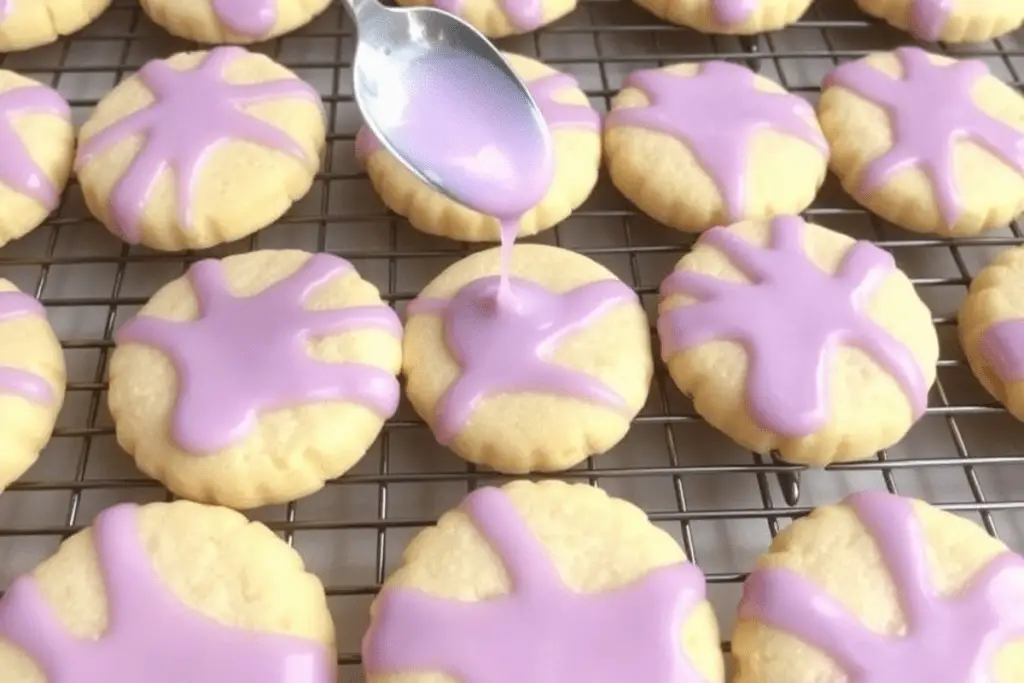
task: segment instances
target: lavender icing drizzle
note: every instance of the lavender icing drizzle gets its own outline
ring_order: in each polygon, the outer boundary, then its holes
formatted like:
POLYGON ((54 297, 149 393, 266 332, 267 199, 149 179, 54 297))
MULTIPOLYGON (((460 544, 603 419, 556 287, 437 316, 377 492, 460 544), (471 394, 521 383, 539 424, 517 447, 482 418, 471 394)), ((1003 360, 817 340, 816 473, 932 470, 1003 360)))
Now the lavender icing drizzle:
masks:
MULTIPOLYGON (((0 395, 8 395, 17 396, 38 405, 52 405, 56 400, 54 390, 46 380, 37 374, 13 367, 0 365, 0 395)), ((0 323, 30 316, 45 318, 45 310, 37 300, 23 293, 15 291, 0 292, 0 323)))
POLYGON ((60 191, 31 157, 24 141, 14 129, 12 119, 20 115, 37 114, 47 114, 59 117, 70 123, 71 114, 69 105, 55 90, 42 85, 19 86, 0 93, 0 181, 15 191, 36 200, 49 211, 56 209, 60 199, 60 191))
POLYGON ((219 20, 233 32, 246 37, 258 39, 267 36, 275 26, 277 19, 277 0, 212 0, 212 7, 219 20))

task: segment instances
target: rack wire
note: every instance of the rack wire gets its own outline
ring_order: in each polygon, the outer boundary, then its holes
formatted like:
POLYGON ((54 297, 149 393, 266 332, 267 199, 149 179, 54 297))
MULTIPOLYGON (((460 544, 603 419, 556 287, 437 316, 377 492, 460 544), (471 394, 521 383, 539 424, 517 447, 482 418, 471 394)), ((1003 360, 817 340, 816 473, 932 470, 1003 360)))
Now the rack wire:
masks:
MULTIPOLYGON (((966 366, 956 340, 955 313, 973 276, 1001 249, 1024 243, 1018 224, 976 238, 951 240, 910 234, 868 215, 830 182, 807 217, 891 251, 933 310, 942 345, 939 372, 926 415, 904 441, 871 460, 809 471, 744 451, 702 422, 659 366, 648 403, 622 445, 559 477, 598 485, 639 505, 676 538, 708 575, 709 593, 727 637, 744 575, 780 528, 812 507, 856 490, 879 488, 914 495, 971 517, 1016 549, 1024 547, 1024 429, 981 389, 966 366)), ((425 283, 471 247, 420 234, 382 207, 351 150, 359 119, 351 95, 352 28, 340 10, 333 8, 296 34, 254 48, 279 60, 321 89, 331 124, 327 152, 313 191, 274 227, 241 242, 203 253, 162 254, 121 244, 90 218, 74 182, 56 215, 33 234, 0 250, 0 274, 42 299, 65 348, 69 370, 68 396, 53 440, 35 468, 0 497, 0 587, 51 553, 59 542, 112 502, 164 500, 168 492, 138 473, 116 444, 105 404, 105 374, 113 331, 159 287, 197 258, 261 248, 293 247, 337 253, 352 261, 399 311, 425 283)), ((254 512, 297 548, 326 584, 339 634, 340 681, 360 681, 358 648, 371 599, 411 536, 475 487, 502 478, 464 463, 436 445, 424 426, 405 404, 355 470, 306 500, 254 512)), ((747 64, 813 101, 824 73, 840 61, 911 42, 908 36, 866 19, 849 0, 818 0, 802 22, 784 31, 750 38, 709 37, 662 23, 626 0, 584 0, 571 16, 532 35, 499 42, 503 49, 530 55, 577 76, 595 105, 604 111, 629 70, 680 61, 727 59, 747 64)), ((1 58, 0 65, 50 83, 69 98, 79 123, 105 92, 149 59, 197 47, 172 38, 148 22, 133 0, 116 0, 105 15, 89 28, 55 45, 1 58)), ((536 239, 574 249, 604 263, 634 288, 653 314, 657 285, 693 240, 639 215, 603 178, 591 199, 566 222, 536 239)), ((927 46, 935 51, 984 59, 1002 79, 1020 88, 1024 49, 1014 36, 970 47, 927 46)))

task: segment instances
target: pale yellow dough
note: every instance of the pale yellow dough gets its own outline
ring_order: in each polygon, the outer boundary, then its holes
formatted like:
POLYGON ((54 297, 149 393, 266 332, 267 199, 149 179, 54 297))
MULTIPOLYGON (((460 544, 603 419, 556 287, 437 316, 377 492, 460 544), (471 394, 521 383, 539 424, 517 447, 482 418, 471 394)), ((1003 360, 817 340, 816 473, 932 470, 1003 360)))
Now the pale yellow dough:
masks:
MULTIPOLYGON (((251 522, 235 511, 183 501, 171 503, 154 503, 137 508, 138 539, 152 563, 152 567, 171 595, 198 617, 211 619, 221 625, 257 633, 291 636, 323 645, 329 658, 335 654, 334 628, 321 580, 305 570, 300 555, 260 522, 251 522)), ((109 605, 91 527, 64 541, 57 552, 31 573, 45 602, 69 636, 84 641, 99 639, 108 626, 109 605)), ((5 683, 48 683, 41 669, 24 653, 0 637, 0 665, 5 683)), ((175 653, 175 642, 166 643, 169 653, 175 653)), ((195 653, 178 653, 184 657, 195 653)))
MULTIPOLYGON (((265 35, 257 37, 234 32, 219 19, 213 8, 213 0, 139 0, 143 9, 153 22, 165 28, 169 33, 185 39, 208 44, 246 44, 264 41, 290 32, 308 23, 330 6, 332 0, 275 0, 277 19, 272 29, 265 35)), ((256 0, 251 0, 253 6, 257 4, 256 0)))
MULTIPOLYGON (((301 146, 307 157, 303 162, 285 153, 241 140, 229 140, 213 147, 201 163, 195 182, 191 212, 193 227, 182 226, 176 198, 176 174, 167 168, 154 186, 145 205, 139 241, 146 246, 165 251, 206 248, 245 237, 275 222, 312 186, 326 134, 322 104, 296 98, 284 97, 245 106, 245 112, 283 131, 301 146)), ((118 182, 142 148, 144 137, 137 135, 98 154, 77 170, 88 209, 116 235, 109 206, 110 195, 118 182)), ((137 76, 131 76, 106 95, 81 130, 80 144, 115 122, 152 103, 155 97, 137 76)), ((243 51, 241 57, 228 64, 223 73, 229 83, 245 84, 298 78, 295 74, 265 56, 243 51)), ((183 70, 193 69, 205 58, 206 51, 176 54, 165 61, 172 69, 183 70)))
MULTIPOLYGON (((588 326, 564 338, 548 358, 553 363, 583 372, 601 381, 621 395, 628 406, 628 414, 572 398, 538 393, 500 393, 482 398, 450 447, 462 458, 508 473, 566 470, 591 455, 605 452, 625 437, 632 419, 646 400, 653 371, 648 319, 638 300, 613 307, 588 326)), ((461 375, 461 369, 447 347, 443 319, 436 314, 411 315, 405 328, 404 357, 407 395, 419 415, 432 427, 436 424, 438 405, 447 390, 461 375)), ((543 245, 517 245, 513 251, 511 275, 545 286, 555 292, 564 292, 588 283, 616 278, 610 271, 588 258, 564 249, 543 245)), ((470 282, 500 273, 500 249, 494 248, 469 256, 445 270, 420 293, 422 297, 449 299, 470 282)))
MULTIPOLYGON (((499 223, 497 219, 483 215, 445 197, 418 179, 390 153, 378 146, 364 160, 371 182, 383 201, 391 210, 407 218, 414 227, 424 232, 465 241, 499 241, 499 223)), ((601 132, 569 127, 552 130, 555 165, 553 182, 546 196, 537 207, 526 214, 521 220, 518 235, 522 237, 532 235, 556 225, 566 218, 588 198, 597 181, 601 155, 601 132)), ((557 72, 534 60, 519 55, 504 54, 515 71, 528 82, 557 72)), ((589 100, 579 88, 568 88, 555 97, 559 103, 590 107, 589 100)), ((365 140, 359 139, 356 148, 364 146, 365 140)), ((364 128, 360 133, 360 139, 367 134, 364 128)))
POLYGON ((95 20, 110 6, 112 0, 9 0, 11 4, 9 15, 0 21, 0 53, 26 50, 55 42, 61 37, 75 33, 95 20))
MULTIPOLYGON (((973 42, 984 42, 1008 33, 1020 27, 1024 19, 1024 0, 952 0, 947 20, 940 33, 939 40, 950 43, 973 42)), ((916 2, 924 2, 939 6, 943 0, 855 0, 864 12, 884 20, 895 27, 905 31, 912 31, 912 12, 916 2)), ((931 36, 917 36, 923 39, 931 39, 931 36)))
MULTIPOLYGON (((500 38, 519 34, 530 33, 532 29, 523 29, 516 26, 502 8, 506 5, 525 5, 533 0, 449 0, 461 7, 456 14, 489 38, 500 38)), ((578 0, 535 0, 541 5, 542 27, 550 24, 570 13, 577 5, 578 0)), ((434 0, 397 0, 397 4, 404 6, 435 6, 434 0)))
POLYGON ((659 18, 672 23, 689 27, 704 33, 719 34, 749 35, 778 30, 798 21, 811 5, 812 0, 755 0, 756 4, 754 11, 744 20, 738 23, 721 22, 715 11, 715 6, 723 0, 634 0, 640 5, 659 18))
MULTIPOLYGON (((109 408, 115 422, 118 443, 134 458, 139 468, 182 497, 244 509, 300 498, 322 488, 326 480, 342 475, 364 455, 380 431, 385 418, 359 403, 336 400, 307 403, 262 414, 254 430, 236 443, 215 453, 195 455, 180 448, 171 437, 170 424, 178 396, 179 377, 168 356, 160 350, 140 343, 119 343, 110 362, 109 408)), ((381 328, 369 328, 312 338, 308 343, 309 356, 327 363, 365 363, 397 375, 401 366, 401 340, 381 328)), ((299 251, 264 250, 225 258, 222 262, 231 293, 239 297, 251 296, 298 271, 312 255, 299 251)), ((332 310, 383 303, 376 288, 352 271, 336 276, 310 293, 304 305, 308 310, 332 310)), ((197 301, 190 281, 180 277, 157 292, 139 314, 178 321, 197 318, 197 301)))

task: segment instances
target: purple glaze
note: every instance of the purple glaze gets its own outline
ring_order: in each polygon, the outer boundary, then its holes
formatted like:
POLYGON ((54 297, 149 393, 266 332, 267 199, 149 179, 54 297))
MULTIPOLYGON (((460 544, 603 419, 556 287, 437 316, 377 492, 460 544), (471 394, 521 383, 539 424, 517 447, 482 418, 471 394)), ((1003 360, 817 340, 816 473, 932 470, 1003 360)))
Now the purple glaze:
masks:
POLYGON ((942 681, 961 683, 995 683, 992 671, 993 657, 1000 647, 1024 635, 1024 559, 1010 552, 1000 555, 975 575, 959 593, 941 596, 932 578, 927 539, 909 500, 880 492, 857 493, 845 501, 852 507, 876 543, 895 586, 906 621, 906 633, 895 635, 879 634, 868 627, 844 605, 798 573, 785 569, 758 569, 747 580, 740 609, 741 619, 754 620, 797 637, 830 657, 845 672, 848 683, 931 683, 942 681))
POLYGON ((76 161, 79 170, 95 156, 137 135, 146 136, 144 145, 110 195, 110 213, 114 228, 121 238, 132 243, 139 241, 141 217, 150 193, 160 175, 170 166, 175 175, 180 227, 190 229, 193 224, 192 208, 194 189, 208 155, 219 144, 233 139, 248 141, 288 155, 307 165, 314 163, 300 145, 285 132, 246 113, 245 106, 273 100, 295 98, 319 104, 321 99, 310 86, 295 77, 240 86, 224 80, 223 72, 232 62, 250 53, 239 47, 218 47, 210 51, 194 70, 176 71, 164 61, 150 61, 138 72, 138 77, 154 96, 154 102, 101 130, 80 145, 76 161))
POLYGON ((277 20, 277 0, 212 0, 212 7, 217 17, 228 29, 237 34, 251 38, 262 38, 268 35, 275 25, 277 20))
POLYGON ((712 3, 711 8, 715 21, 723 25, 730 26, 740 25, 747 21, 759 5, 759 0, 711 0, 712 3))
POLYGON ((858 191, 862 195, 871 195, 900 172, 909 168, 918 168, 928 176, 942 217, 948 228, 953 228, 963 213, 962 199, 956 185, 953 153, 958 142, 965 139, 983 147, 1019 173, 1024 173, 1024 134, 987 114, 977 106, 972 96, 972 90, 977 81, 989 74, 987 66, 980 61, 968 60, 945 65, 932 64, 928 53, 918 48, 900 48, 894 52, 903 69, 903 78, 893 78, 863 60, 847 63, 832 71, 825 81, 825 87, 842 87, 887 110, 893 130, 893 144, 890 150, 866 165, 860 178, 858 191))
POLYGON ((0 177, 0 181, 16 192, 34 199, 51 212, 57 207, 60 197, 60 191, 30 156, 25 143, 13 128, 13 118, 23 115, 47 114, 59 117, 70 122, 71 113, 67 102, 55 91, 43 85, 20 86, 0 94, 0 177))
POLYGON ((305 346, 310 340, 365 329, 381 329, 400 337, 402 328, 396 314, 385 305, 351 307, 337 310, 306 310, 303 304, 312 293, 332 279, 354 270, 346 260, 327 254, 315 254, 293 275, 252 296, 240 298, 230 294, 221 263, 209 259, 194 264, 187 274, 199 303, 199 318, 182 323, 149 316, 137 316, 118 331, 117 344, 138 343, 158 348, 168 356, 177 371, 179 387, 171 428, 173 438, 181 448, 195 455, 211 454, 235 444, 251 432, 261 414, 302 404, 324 401, 353 401, 386 418, 397 410, 400 389, 397 379, 382 368, 356 363, 332 364, 310 358, 305 346))
POLYGON ((980 340, 980 349, 982 356, 1000 379, 1005 382, 1015 382, 1024 380, 1024 319, 1009 319, 993 323, 982 333, 980 340))
POLYGON ((335 679, 335 665, 326 648, 316 641, 225 626, 179 602, 155 571, 139 536, 137 505, 121 504, 99 514, 92 531, 107 598, 108 626, 98 640, 77 639, 66 631, 30 575, 17 579, 0 601, 0 637, 22 650, 42 669, 48 683, 97 683, 101 681, 144 681, 148 683, 223 683, 234 680, 249 683, 329 683, 335 679))
MULTIPOLYGON (((544 24, 542 0, 497 0, 500 8, 514 28, 521 32, 528 32, 538 29, 544 24)), ((434 0, 434 6, 455 16, 462 16, 466 0, 434 0)))
MULTIPOLYGON (((39 405, 52 405, 56 399, 53 389, 48 382, 39 375, 14 367, 0 366, 0 395, 14 395, 39 405)), ((37 300, 20 292, 9 291, 0 293, 0 323, 23 317, 32 316, 45 318, 45 310, 37 300)))
POLYGON ((0 0, 0 22, 6 19, 11 13, 13 9, 14 0, 0 0))
POLYGON ((408 588, 385 587, 378 599, 378 612, 363 642, 363 660, 369 676, 419 671, 444 673, 463 683, 626 683, 705 683, 681 649, 681 627, 705 597, 705 578, 694 565, 682 562, 657 568, 633 583, 603 593, 581 594, 567 588, 548 554, 502 490, 487 487, 469 494, 461 507, 502 562, 511 579, 511 593, 471 603, 437 597, 408 588))
POLYGON ((746 218, 750 160, 753 139, 761 130, 774 130, 797 138, 813 146, 824 155, 828 154, 827 142, 814 124, 814 109, 804 100, 788 93, 765 92, 756 88, 756 75, 746 68, 725 62, 704 62, 692 78, 656 69, 633 72, 626 80, 625 87, 639 89, 647 98, 650 105, 614 110, 607 117, 607 128, 623 126, 641 127, 671 136, 685 144, 717 186, 730 221, 746 218))
POLYGON ((952 12, 952 0, 913 0, 911 11, 910 31, 919 38, 930 41, 938 41, 952 12))
POLYGON ((660 316, 657 327, 662 341, 662 356, 666 361, 675 354, 716 340, 741 343, 748 355, 746 391, 748 409, 759 426, 776 434, 794 437, 810 435, 825 425, 830 415, 829 384, 833 354, 841 346, 852 346, 865 352, 901 385, 916 417, 926 408, 928 387, 918 363, 908 348, 864 314, 864 309, 886 277, 896 269, 892 256, 867 242, 858 242, 847 251, 835 275, 827 274, 808 258, 802 243, 805 222, 791 215, 773 219, 770 248, 758 248, 725 228, 715 228, 703 234, 698 243, 718 249, 751 280, 750 284, 726 281, 707 274, 679 269, 662 283, 661 296, 684 295, 698 299, 696 304, 680 306, 660 316))

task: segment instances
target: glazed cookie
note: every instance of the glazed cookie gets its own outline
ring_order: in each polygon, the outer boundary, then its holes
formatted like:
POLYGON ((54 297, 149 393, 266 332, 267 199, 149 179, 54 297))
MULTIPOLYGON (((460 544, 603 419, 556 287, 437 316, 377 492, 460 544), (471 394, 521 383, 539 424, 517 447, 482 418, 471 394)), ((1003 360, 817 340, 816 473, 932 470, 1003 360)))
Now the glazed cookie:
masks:
POLYGON ((910 230, 952 236, 969 236, 1012 221, 1024 208, 1024 97, 989 74, 987 67, 980 61, 957 61, 927 53, 917 48, 901 48, 892 53, 875 53, 837 68, 826 78, 819 106, 820 120, 832 150, 832 167, 846 189, 859 203, 888 220, 910 230))
POLYGON ((135 317, 118 330, 110 370, 109 405, 120 445, 134 457, 139 468, 182 497, 244 509, 296 499, 320 489, 326 480, 345 473, 369 448, 386 420, 397 408, 400 390, 396 376, 401 366, 401 326, 395 313, 382 302, 376 289, 360 277, 346 260, 327 254, 266 250, 196 263, 187 274, 163 287, 135 317))
POLYGON ((777 450, 783 459, 799 464, 818 465, 866 458, 900 440, 926 409, 928 391, 935 379, 939 345, 929 310, 888 253, 867 242, 859 241, 788 215, 768 222, 746 222, 706 232, 663 284, 658 328, 664 359, 679 390, 693 397, 698 414, 742 445, 761 454, 777 450))
POLYGON ((863 11, 881 19, 902 30, 908 31, 920 40, 951 42, 981 42, 990 40, 1015 30, 1024 22, 1024 3, 1019 0, 856 0, 863 11))
POLYGON ((798 21, 811 4, 813 0, 635 0, 639 5, 663 20, 692 28, 705 33, 720 34, 749 35, 778 30, 798 21))
POLYGON ((55 42, 61 37, 77 32, 93 21, 109 7, 113 0, 0 0, 0 53, 25 50, 55 42))
POLYGON ((55 90, 9 71, 0 70, 0 188, 0 246, 26 234, 41 224, 58 205, 69 176, 74 154, 75 136, 69 105, 55 90))
POLYGON ((175 36, 202 43, 217 44, 248 44, 267 40, 292 31, 306 24, 330 6, 330 0, 141 0, 141 7, 153 21, 175 36))
POLYGON ((64 398, 65 386, 65 365, 60 343, 48 323, 42 305, 35 299, 21 292, 9 281, 0 278, 0 491, 22 475, 37 459, 41 450, 49 440, 64 398))
POLYGON ((854 683, 890 681, 940 681, 1010 683, 1020 680, 1024 660, 1024 560, 969 521, 917 501, 880 492, 855 493, 839 505, 824 506, 781 532, 746 583, 732 643, 737 683, 811 683, 844 680, 854 683))
POLYGON ((827 173, 828 147, 809 103, 741 66, 715 61, 698 64, 683 64, 632 73, 625 82, 625 88, 615 99, 605 124, 604 144, 611 178, 622 193, 647 214, 673 228, 699 232, 715 225, 802 211, 812 203, 827 173))
POLYGON ((478 489, 410 543, 400 568, 388 578, 371 608, 371 624, 362 646, 368 683, 425 683, 442 680, 490 683, 501 681, 586 681, 593 683, 723 683, 724 675, 716 620, 706 596, 705 578, 667 533, 652 525, 638 507, 589 486, 550 481, 538 484, 522 481, 502 487, 478 489))
POLYGON ((199 249, 242 238, 274 222, 311 187, 325 140, 325 124, 321 99, 310 86, 268 58, 237 47, 220 47, 208 52, 182 53, 165 60, 150 62, 104 97, 82 129, 76 168, 88 206, 95 216, 123 240, 163 250, 199 249))
POLYGON ((300 555, 264 526, 230 510, 180 501, 139 506, 124 503, 101 512, 94 525, 63 542, 58 551, 29 574, 17 579, 0 600, 0 666, 6 683, 55 683, 67 681, 146 681, 150 683, 219 683, 230 679, 257 683, 333 683, 336 677, 334 630, 323 587, 315 576, 305 571, 300 555))
MULTIPOLYGON (((556 171, 551 186, 543 201, 521 219, 518 236, 529 236, 558 224, 587 199, 597 182, 601 156, 600 118, 573 78, 526 57, 506 53, 505 57, 527 84, 551 129, 556 171)), ((499 220, 471 210, 445 197, 418 179, 397 159, 383 148, 365 125, 357 134, 355 149, 380 197, 391 210, 408 218, 412 225, 423 232, 468 241, 499 241, 499 220)))
POLYGON ((412 405, 432 429, 438 441, 466 459, 508 473, 565 470, 593 454, 605 452, 623 438, 646 399, 653 370, 647 317, 635 293, 603 266, 575 252, 544 245, 516 245, 511 252, 510 291, 502 292, 499 274, 501 255, 499 248, 479 252, 454 264, 429 284, 409 306, 404 349, 406 389, 412 405))
POLYGON ((577 0, 397 0, 399 5, 410 6, 433 6, 460 17, 489 38, 498 38, 531 32, 552 23, 570 13, 577 6, 577 0))

